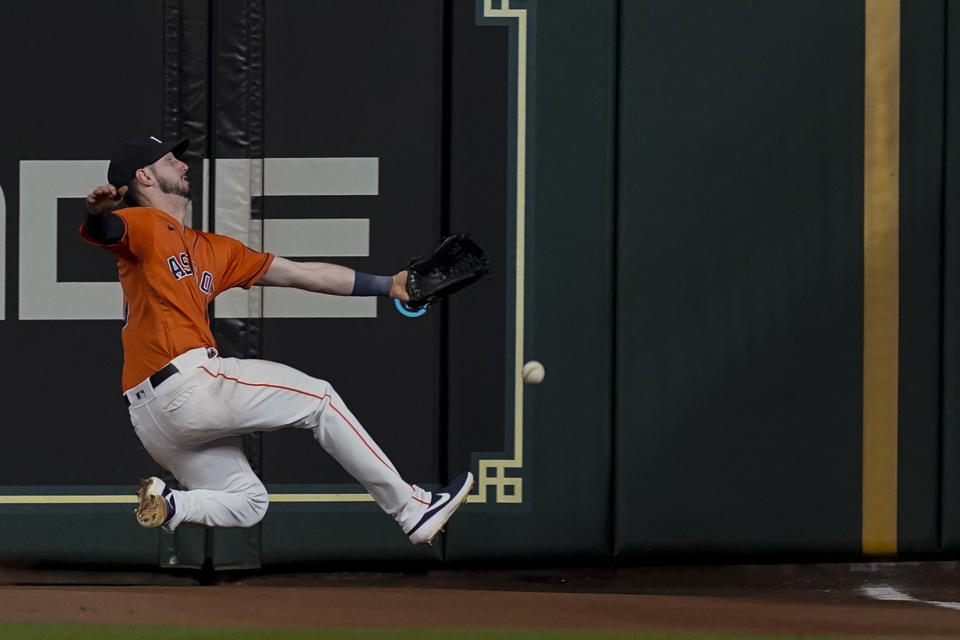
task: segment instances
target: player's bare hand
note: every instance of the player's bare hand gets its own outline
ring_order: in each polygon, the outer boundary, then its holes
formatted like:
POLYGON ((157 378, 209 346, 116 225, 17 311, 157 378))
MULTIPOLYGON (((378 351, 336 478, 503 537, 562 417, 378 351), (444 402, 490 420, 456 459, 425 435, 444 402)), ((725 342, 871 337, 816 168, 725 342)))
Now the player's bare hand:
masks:
POLYGON ((392 276, 393 283, 389 297, 398 299, 404 302, 409 301, 409 296, 406 289, 407 280, 408 270, 404 270, 392 276))
POLYGON ((116 209, 120 204, 128 189, 125 185, 118 190, 113 185, 103 185, 98 187, 87 196, 86 201, 86 205, 88 209, 92 214, 97 215, 116 209))

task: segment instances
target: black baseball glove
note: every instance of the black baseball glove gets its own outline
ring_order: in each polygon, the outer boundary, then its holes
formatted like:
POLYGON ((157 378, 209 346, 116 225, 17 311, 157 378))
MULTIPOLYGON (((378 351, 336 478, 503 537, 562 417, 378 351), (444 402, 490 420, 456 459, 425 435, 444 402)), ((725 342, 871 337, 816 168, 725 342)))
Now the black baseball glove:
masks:
POLYGON ((449 235, 428 255, 411 260, 407 268, 408 274, 406 289, 410 299, 406 304, 412 308, 421 308, 426 305, 437 301, 465 287, 481 278, 489 270, 489 260, 482 248, 465 235, 449 235))

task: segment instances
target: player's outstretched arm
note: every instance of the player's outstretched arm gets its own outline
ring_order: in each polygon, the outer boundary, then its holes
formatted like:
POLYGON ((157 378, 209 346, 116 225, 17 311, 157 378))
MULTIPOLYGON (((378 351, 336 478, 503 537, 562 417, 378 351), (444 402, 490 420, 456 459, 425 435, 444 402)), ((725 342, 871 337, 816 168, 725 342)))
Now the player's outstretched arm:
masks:
POLYGON ((408 297, 406 291, 407 271, 402 271, 392 276, 373 276, 355 271, 349 268, 329 263, 317 262, 296 262, 277 256, 257 284, 269 286, 290 287, 318 293, 348 296, 364 296, 381 295, 406 301, 408 297))

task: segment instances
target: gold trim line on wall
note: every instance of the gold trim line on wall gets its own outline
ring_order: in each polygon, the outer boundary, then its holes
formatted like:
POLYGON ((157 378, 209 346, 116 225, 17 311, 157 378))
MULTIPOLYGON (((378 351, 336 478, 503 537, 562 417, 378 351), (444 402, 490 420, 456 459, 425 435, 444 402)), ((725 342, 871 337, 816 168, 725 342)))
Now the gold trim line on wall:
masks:
POLYGON ((897 483, 899 327, 899 182, 900 0, 865 0, 864 147, 864 291, 862 509, 862 552, 867 555, 890 555, 897 553, 897 483))

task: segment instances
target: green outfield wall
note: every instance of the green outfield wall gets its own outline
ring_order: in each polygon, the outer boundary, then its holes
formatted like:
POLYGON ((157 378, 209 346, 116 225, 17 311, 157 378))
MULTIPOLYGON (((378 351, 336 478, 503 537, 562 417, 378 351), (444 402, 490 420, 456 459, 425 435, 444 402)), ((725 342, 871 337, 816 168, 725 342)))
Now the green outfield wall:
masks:
POLYGON ((631 563, 725 559, 950 558, 960 547, 960 407, 958 403, 960 247, 959 11, 944 0, 858 0, 761 3, 744 0, 322 0, 153 0, 149 2, 38 0, 9 9, 0 23, 1 40, 24 55, 0 59, 0 81, 19 90, 0 106, 0 251, 0 345, 11 364, 2 391, 10 411, 0 455, 0 563, 175 568, 476 566, 481 563, 631 563), (272 497, 266 519, 248 530, 147 531, 132 518, 137 479, 156 473, 175 483, 139 446, 120 395, 119 290, 113 261, 77 238, 85 193, 102 179, 114 140, 139 130, 190 139, 194 227, 235 237, 259 250, 390 274, 449 232, 469 232, 491 254, 491 276, 418 318, 405 317, 387 300, 337 300, 260 290, 221 297, 209 309, 222 355, 277 360, 330 381, 408 481, 432 489, 468 467, 479 479, 469 500, 434 546, 416 549, 306 431, 247 437, 244 448, 272 497), (519 370, 530 359, 546 365, 543 384, 524 385, 519 370), (113 37, 91 43, 85 33, 105 31, 113 37))

